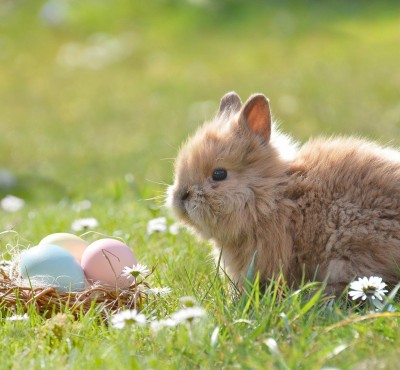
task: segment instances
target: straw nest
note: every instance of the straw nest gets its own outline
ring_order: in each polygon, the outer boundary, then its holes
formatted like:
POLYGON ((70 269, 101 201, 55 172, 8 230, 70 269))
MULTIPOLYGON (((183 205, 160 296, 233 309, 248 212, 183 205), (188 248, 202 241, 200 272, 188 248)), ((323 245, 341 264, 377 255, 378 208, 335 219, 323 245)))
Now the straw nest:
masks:
POLYGON ((99 313, 106 317, 122 309, 140 309, 148 300, 148 296, 147 292, 150 288, 149 284, 144 280, 125 289, 121 289, 114 287, 107 287, 99 285, 93 285, 82 291, 76 292, 61 293, 52 287, 34 287, 27 284, 23 285, 16 275, 15 277, 13 272, 4 267, 0 266, 0 310, 5 310, 13 312, 18 308, 27 313, 33 306, 39 314, 47 317, 55 313, 68 311, 75 315, 88 312, 90 309, 94 309, 99 313))

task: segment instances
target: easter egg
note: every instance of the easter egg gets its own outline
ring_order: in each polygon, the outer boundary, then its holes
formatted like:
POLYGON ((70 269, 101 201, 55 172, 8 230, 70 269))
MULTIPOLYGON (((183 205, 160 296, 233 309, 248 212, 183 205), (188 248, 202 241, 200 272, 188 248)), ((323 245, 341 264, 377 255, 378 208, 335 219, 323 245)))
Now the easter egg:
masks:
POLYGON ((19 264, 19 270, 22 277, 29 280, 33 286, 53 287, 60 292, 76 291, 85 289, 85 280, 84 273, 81 267, 74 257, 66 250, 56 245, 42 244, 26 250, 21 256, 19 264))
POLYGON ((71 253, 79 262, 83 253, 83 252, 88 245, 88 243, 79 237, 75 235, 67 233, 55 233, 47 236, 40 241, 39 245, 44 245, 48 244, 52 245, 56 245, 65 249, 71 253))
POLYGON ((115 239, 106 238, 95 241, 86 248, 82 256, 81 264, 87 279, 91 283, 99 282, 103 285, 113 287, 126 288, 132 283, 132 279, 121 275, 123 269, 127 266, 131 267, 137 263, 135 256, 129 247, 120 241, 115 239))

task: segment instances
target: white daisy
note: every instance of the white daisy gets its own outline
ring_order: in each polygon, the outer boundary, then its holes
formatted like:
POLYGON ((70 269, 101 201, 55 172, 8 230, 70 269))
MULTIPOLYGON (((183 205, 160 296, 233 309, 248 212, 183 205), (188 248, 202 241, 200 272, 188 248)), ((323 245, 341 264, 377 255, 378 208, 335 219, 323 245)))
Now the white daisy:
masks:
POLYGON ((0 201, 0 205, 3 210, 7 212, 16 212, 23 208, 26 202, 22 199, 12 195, 8 195, 0 201))
POLYGON ((25 321, 29 320, 29 317, 27 313, 23 314, 25 315, 14 315, 7 318, 5 319, 8 321, 25 321))
POLYGON ((174 327, 178 324, 175 321, 169 318, 165 319, 159 320, 158 321, 154 321, 150 323, 150 329, 155 332, 161 330, 166 327, 174 327))
POLYGON ((128 279, 132 277, 132 276, 136 278, 140 276, 143 278, 148 277, 146 276, 150 274, 150 270, 145 266, 147 265, 137 264, 131 267, 125 266, 122 272, 122 276, 124 276, 128 278, 128 279))
POLYGON ((117 329, 121 329, 125 327, 125 325, 131 325, 135 324, 140 326, 144 326, 146 323, 146 319, 145 315, 140 313, 135 309, 131 310, 125 310, 112 316, 111 322, 112 326, 117 329))
POLYGON ((171 318, 176 324, 180 324, 186 322, 191 322, 195 320, 203 317, 207 315, 204 309, 200 307, 188 307, 175 312, 171 315, 171 318))
POLYGON ((83 200, 78 202, 74 204, 73 204, 72 208, 77 212, 81 212, 79 211, 90 209, 92 206, 92 204, 90 200, 83 200))
POLYGON ((172 235, 178 235, 181 229, 182 228, 180 224, 176 223, 175 223, 169 226, 169 233, 172 235))
POLYGON ((81 218, 83 219, 78 219, 73 222, 71 226, 71 229, 74 231, 79 231, 96 228, 97 227, 99 226, 99 222, 94 218, 81 218))
POLYGON ((165 217, 160 217, 158 218, 153 219, 149 221, 148 220, 147 229, 147 234, 150 235, 156 232, 163 233, 165 233, 167 229, 167 221, 165 217))
POLYGON ((361 298, 362 300, 366 300, 368 298, 374 299, 377 298, 380 300, 382 300, 388 290, 384 289, 386 287, 386 283, 382 282, 382 278, 380 277, 372 276, 368 278, 366 277, 360 278, 356 281, 353 281, 350 285, 350 290, 348 294, 354 300, 361 298))
POLYGON ((184 307, 188 308, 190 307, 194 307, 198 305, 196 299, 190 296, 184 296, 180 298, 180 301, 183 306, 184 307))
POLYGON ((149 288, 147 292, 152 294, 162 296, 170 294, 172 291, 172 289, 168 287, 155 287, 153 288, 149 288))

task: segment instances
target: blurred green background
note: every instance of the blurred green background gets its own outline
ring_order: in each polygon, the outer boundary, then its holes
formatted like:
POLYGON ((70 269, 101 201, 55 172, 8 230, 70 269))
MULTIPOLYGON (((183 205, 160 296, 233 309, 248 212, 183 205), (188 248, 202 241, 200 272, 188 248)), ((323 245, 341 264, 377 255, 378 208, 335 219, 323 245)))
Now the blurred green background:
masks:
POLYGON ((361 321, 364 308, 337 308, 304 291, 304 297, 296 292, 281 301, 276 292, 259 304, 243 307, 237 299, 229 297, 227 284, 221 285, 205 244, 200 244, 190 233, 149 233, 146 222, 155 217, 166 216, 169 227, 174 222, 160 205, 166 184, 173 181, 173 160, 183 140, 216 111, 222 94, 235 89, 245 101, 252 92, 264 92, 270 99, 273 114, 284 130, 302 142, 315 135, 359 135, 400 147, 400 0, 277 1, 223 0, 0 0, 0 259, 14 259, 21 249, 34 245, 49 233, 73 231, 89 242, 104 235, 120 238, 133 250, 139 262, 155 268, 151 284, 172 287, 173 297, 166 299, 165 316, 178 306, 178 297, 192 295, 208 309, 210 319, 202 328, 205 340, 194 341, 181 331, 156 337, 134 330, 114 334, 88 317, 71 335, 56 342, 38 337, 41 322, 36 314, 30 323, 9 323, 0 338, 3 368, 78 368, 133 367, 135 358, 147 368, 235 368, 242 364, 242 368, 365 368, 378 367, 395 368, 398 363, 398 321, 382 319, 361 321), (8 193, 24 199, 26 205, 16 212, 7 211, 1 202, 8 193), (99 222, 92 233, 72 226, 87 216, 99 222), (265 345, 269 337, 277 339, 281 352, 270 353, 265 345), (220 329, 218 346, 211 349, 209 340, 216 324, 220 329), (339 330, 331 330, 339 319, 347 325, 339 330))
POLYGON ((56 202, 62 199, 102 198, 119 191, 122 198, 125 188, 118 190, 119 184, 130 182, 138 197, 151 197, 163 192, 163 184, 172 182, 173 160, 181 142, 205 119, 213 115, 223 94, 231 90, 237 91, 245 101, 252 92, 263 92, 270 98, 274 116, 281 124, 282 129, 302 141, 314 135, 351 134, 366 136, 387 144, 400 145, 400 3, 396 1, 333 1, 141 0, 51 0, 47 1, 1 0, 0 5, 0 196, 14 194, 32 202, 56 202))

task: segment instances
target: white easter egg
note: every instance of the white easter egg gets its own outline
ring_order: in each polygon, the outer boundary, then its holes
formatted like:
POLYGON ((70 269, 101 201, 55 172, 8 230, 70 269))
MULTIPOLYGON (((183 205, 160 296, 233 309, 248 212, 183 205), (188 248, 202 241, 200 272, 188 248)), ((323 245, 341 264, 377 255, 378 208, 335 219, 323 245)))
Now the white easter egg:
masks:
POLYGON ((68 251, 80 262, 83 253, 89 243, 88 243, 79 237, 75 235, 67 233, 55 233, 47 236, 40 241, 39 245, 56 245, 65 249, 68 251))

